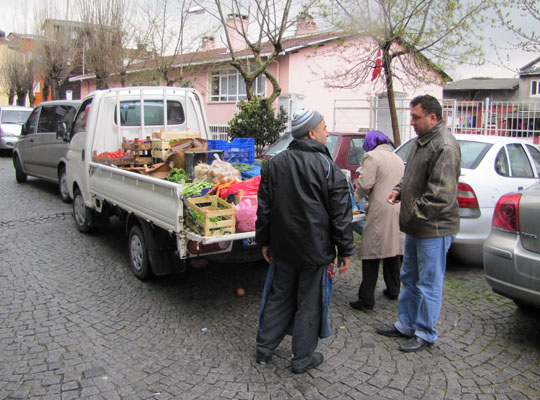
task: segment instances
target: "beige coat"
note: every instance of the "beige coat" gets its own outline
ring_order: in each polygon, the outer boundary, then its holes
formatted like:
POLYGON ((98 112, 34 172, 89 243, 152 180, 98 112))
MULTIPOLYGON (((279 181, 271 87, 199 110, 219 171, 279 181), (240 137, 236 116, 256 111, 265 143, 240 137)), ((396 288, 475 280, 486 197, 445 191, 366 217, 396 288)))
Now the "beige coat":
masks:
POLYGON ((394 154, 388 144, 378 146, 371 151, 364 154, 359 178, 356 181, 355 199, 358 201, 368 195, 368 208, 366 222, 361 243, 358 250, 358 256, 362 259, 381 259, 398 255, 403 255, 404 239, 405 235, 399 230, 399 215, 400 209, 399 205, 391 205, 387 203, 386 199, 394 187, 398 184, 404 173, 404 164, 400 157, 394 154))

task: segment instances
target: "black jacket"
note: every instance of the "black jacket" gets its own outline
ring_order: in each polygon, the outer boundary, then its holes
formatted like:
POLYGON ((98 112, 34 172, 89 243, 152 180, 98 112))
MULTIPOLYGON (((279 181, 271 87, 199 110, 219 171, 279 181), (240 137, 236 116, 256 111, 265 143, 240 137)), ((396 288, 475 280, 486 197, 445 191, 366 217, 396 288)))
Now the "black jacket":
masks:
POLYGON ((302 140, 294 139, 286 150, 276 155, 262 167, 260 187, 258 193, 258 205, 256 227, 256 240, 259 245, 270 246, 273 257, 291 262, 295 262, 305 265, 326 265, 336 258, 336 246, 339 256, 350 256, 354 254, 351 199, 348 184, 344 174, 332 160, 326 146, 312 139, 302 140))

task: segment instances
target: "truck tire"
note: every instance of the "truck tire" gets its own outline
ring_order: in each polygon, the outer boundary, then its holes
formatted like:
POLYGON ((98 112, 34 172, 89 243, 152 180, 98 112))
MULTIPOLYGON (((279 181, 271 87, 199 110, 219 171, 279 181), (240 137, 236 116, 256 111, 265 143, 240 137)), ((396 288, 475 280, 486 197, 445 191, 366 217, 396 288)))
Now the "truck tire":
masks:
POLYGON ((149 279, 151 275, 151 271, 148 256, 148 252, 143 232, 138 225, 132 225, 129 235, 129 249, 130 265, 135 276, 142 281, 149 279))
POLYGON ((84 200, 81 193, 79 189, 77 188, 74 193, 73 206, 73 213, 75 222, 78 230, 83 233, 89 233, 93 229, 94 225, 94 217, 93 212, 90 208, 85 205, 84 200))
POLYGON ((58 175, 59 189, 59 195, 61 199, 64 203, 70 203, 71 199, 69 195, 69 191, 67 186, 66 171, 65 167, 61 167, 61 168, 58 175))
POLYGON ((27 175, 23 172, 21 164, 18 156, 16 154, 14 157, 14 163, 16 179, 17 183, 23 183, 27 182, 27 175))

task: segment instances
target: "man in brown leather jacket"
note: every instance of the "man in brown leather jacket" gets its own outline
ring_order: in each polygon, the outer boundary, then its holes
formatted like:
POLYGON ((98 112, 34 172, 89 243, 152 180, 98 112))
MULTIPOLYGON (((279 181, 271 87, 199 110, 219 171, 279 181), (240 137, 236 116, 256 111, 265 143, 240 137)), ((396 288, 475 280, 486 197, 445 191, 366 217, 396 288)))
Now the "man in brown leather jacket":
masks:
POLYGON ((432 345, 438 338, 436 326, 442 304, 443 282, 446 265, 446 255, 452 241, 459 229, 459 207, 457 201, 457 186, 460 173, 461 153, 457 141, 447 129, 442 118, 442 108, 437 99, 428 95, 415 97, 410 104, 411 122, 418 136, 408 158, 405 173, 401 182, 392 191, 386 200, 391 204, 401 202, 400 217, 400 229, 406 234, 403 263, 401 273, 402 290, 398 302, 398 320, 393 326, 376 328, 378 333, 387 336, 403 336, 411 338, 400 346, 400 350, 407 352, 421 350, 432 345))

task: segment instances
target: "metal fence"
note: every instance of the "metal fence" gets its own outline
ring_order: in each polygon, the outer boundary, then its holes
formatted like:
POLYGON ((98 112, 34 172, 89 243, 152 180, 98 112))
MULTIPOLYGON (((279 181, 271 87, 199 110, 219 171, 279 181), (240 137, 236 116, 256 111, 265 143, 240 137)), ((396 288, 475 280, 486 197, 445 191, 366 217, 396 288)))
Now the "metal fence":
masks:
POLYGON ((214 140, 223 140, 228 141, 227 125, 221 124, 209 124, 209 131, 210 135, 209 139, 214 140))
MULTIPOLYGON (((492 101, 488 98, 484 101, 470 101, 442 100, 443 117, 452 133, 479 134, 518 137, 525 138, 534 143, 538 143, 540 135, 540 103, 531 101, 492 101)), ((388 136, 392 136, 392 128, 387 98, 372 97, 364 100, 334 100, 334 116, 333 131, 363 131, 375 129, 385 132, 388 136)), ((410 124, 409 107, 410 99, 396 98, 396 108, 400 133, 400 138, 402 143, 416 134, 410 124)))

